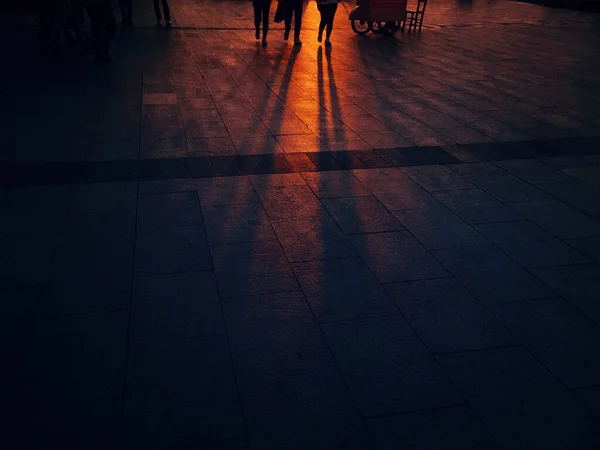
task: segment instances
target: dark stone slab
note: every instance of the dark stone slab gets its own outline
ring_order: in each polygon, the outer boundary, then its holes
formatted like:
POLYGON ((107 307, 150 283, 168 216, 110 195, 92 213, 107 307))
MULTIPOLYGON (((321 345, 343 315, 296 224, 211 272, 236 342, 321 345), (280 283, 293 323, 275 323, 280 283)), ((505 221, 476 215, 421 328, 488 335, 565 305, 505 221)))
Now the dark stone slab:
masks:
POLYGON ((575 391, 574 395, 584 403, 588 409, 594 413, 600 419, 600 387, 592 387, 594 388, 583 389, 575 391))
POLYGON ((438 192, 433 193, 434 197, 442 203, 469 224, 488 223, 523 220, 523 217, 518 214, 508 206, 503 204, 482 190, 478 189, 463 190, 438 192))
POLYGON ((586 441, 587 435, 595 424, 591 420, 588 414, 571 395, 531 354, 521 347, 512 347, 444 355, 439 355, 437 359, 456 384, 464 396, 484 423, 507 447, 523 449, 542 446, 549 449, 580 448, 586 441))
POLYGON ((156 228, 201 225, 203 222, 202 214, 197 192, 183 192, 159 194, 140 195, 138 199, 137 210, 137 230, 156 228))
POLYGON ((189 227, 179 227, 141 230, 137 233, 135 255, 135 273, 139 275, 148 275, 199 271, 212 269, 211 257, 205 232, 203 226, 191 226, 189 227))
POLYGON ((317 170, 321 171, 334 170, 338 170, 342 169, 334 157, 332 152, 312 152, 306 154, 313 163, 317 169, 317 170))
POLYGON ((350 152, 355 156, 368 168, 380 168, 393 167, 393 163, 380 155, 377 154, 372 151, 354 151, 350 152))
POLYGON ((409 209, 421 208, 428 204, 437 203, 431 195, 417 184, 400 173, 397 178, 389 180, 372 180, 363 181, 363 183, 386 208, 391 211, 395 211, 409 209))
POLYGON ((499 303, 523 300, 554 298, 556 294, 527 271, 512 260, 496 247, 492 246, 478 246, 440 250, 434 251, 435 255, 449 271, 481 301, 485 303, 499 303))
POLYGON ((240 172, 245 175, 264 174, 268 173, 268 169, 265 165, 262 158, 258 155, 240 155, 236 157, 237 161, 240 168, 240 172))
POLYGON ((296 263, 292 265, 293 269, 302 289, 306 296, 313 312, 319 322, 324 322, 398 314, 398 310, 363 261, 359 258, 341 258, 335 259, 296 263))
POLYGON ((285 155, 281 154, 267 154, 265 155, 260 155, 260 159, 262 162, 266 170, 266 173, 272 174, 289 173, 293 172, 292 168, 285 158, 285 155))
POLYGON ((130 330, 130 344, 135 344, 203 336, 214 334, 224 334, 225 330, 214 275, 211 271, 161 275, 146 277, 136 277, 134 281, 131 307, 130 330))
POLYGON ((32 399, 44 409, 51 404, 57 405, 79 403, 110 397, 118 397, 122 391, 125 372, 128 318, 127 312, 122 310, 117 312, 74 315, 56 318, 40 319, 33 324, 29 341, 26 347, 26 359, 22 361, 22 367, 15 368, 20 374, 19 389, 24 400, 32 399))
POLYGON ((535 159, 517 159, 513 160, 499 161, 496 164, 514 175, 530 183, 535 184, 551 183, 567 181, 572 179, 570 176, 543 163, 535 159))
POLYGON ((342 373, 363 416, 370 416, 397 413, 457 404, 462 403, 462 399, 408 323, 400 315, 382 318, 376 318, 324 324, 323 331, 342 373))
POLYGON ((393 214, 427 249, 437 249, 488 244, 487 240, 472 227, 464 222, 449 210, 441 205, 433 205, 422 208, 399 211, 394 211, 393 214))
POLYGON ((237 176, 235 177, 221 177, 209 179, 200 179, 196 180, 200 202, 202 206, 231 205, 236 204, 259 203, 260 200, 248 177, 244 176, 237 176))
POLYGON ((130 348, 129 353, 123 418, 127 444, 129 448, 141 447, 152 449, 186 446, 242 437, 244 433, 243 421, 227 341, 224 335, 160 343, 138 345, 130 348))
POLYGON ((85 185, 80 185, 74 197, 70 212, 72 214, 116 213, 120 213, 124 210, 135 209, 135 205, 137 197, 137 182, 125 182, 123 183, 101 183, 85 185))
POLYGON ((600 329, 591 321, 562 299, 553 299, 527 302, 520 302, 493 306, 493 312, 534 354, 542 363, 546 365, 561 382, 571 389, 596 385, 600 383, 600 350, 596 344, 600 339, 600 329))
POLYGON ((121 182, 131 181, 134 175, 136 168, 134 161, 110 161, 106 162, 87 162, 80 173, 80 183, 121 182))
POLYGON ((248 440, 251 447, 263 450, 279 450, 283 448, 293 450, 341 448, 352 450, 372 449, 369 437, 342 378, 335 368, 323 368, 240 379, 241 400, 244 408, 248 440))
POLYGON ((241 175, 242 173, 239 166, 237 158, 230 156, 211 156, 210 159, 215 175, 215 176, 220 177, 241 175))
POLYGON ((454 279, 440 279, 388 284, 385 287, 409 322, 422 338, 430 350, 435 353, 453 352, 511 345, 515 344, 516 340, 508 332, 471 294, 454 279))
POLYGON ((500 446, 485 426, 473 411, 467 406, 455 406, 446 408, 368 419, 367 424, 377 448, 383 450, 393 450, 401 448, 410 448, 426 450, 444 449, 461 450, 468 448, 475 448, 483 450, 493 450, 500 449, 500 446))
POLYGON ((431 254, 413 237, 407 232, 394 232, 392 233, 385 233, 357 235, 351 237, 351 242, 357 251, 373 272, 380 282, 384 283, 398 281, 404 281, 434 278, 442 278, 450 275, 431 254))
POLYGON ((567 241, 566 240, 567 244, 574 248, 582 254, 587 257, 594 261, 595 263, 600 264, 600 237, 592 237, 590 238, 572 239, 567 241))
POLYGON ((350 171, 330 171, 326 172, 303 173, 302 175, 317 197, 324 199, 329 198, 352 197, 369 196, 370 192, 350 171))
POLYGON ((426 165, 459 163, 460 161, 452 155, 445 151, 442 147, 436 146, 422 146, 424 147, 404 148, 399 149, 401 153, 409 163, 406 165, 426 165))
POLYGON ((186 157, 178 157, 176 158, 146 159, 141 159, 136 161, 133 170, 133 179, 138 180, 150 180, 172 178, 185 178, 188 174, 186 163, 186 157))
MULTIPOLYGON (((343 169, 355 169, 366 168, 365 163, 354 154, 351 152, 341 151, 332 152, 332 155, 339 167, 343 169)), ((285 156, 289 161, 289 154, 285 156)))
POLYGON ((560 239, 565 239, 580 238, 600 235, 600 223, 557 200, 546 200, 546 201, 514 203, 508 205, 521 215, 560 239))
POLYGON ((215 273, 221 298, 233 297, 294 291, 299 289, 298 285, 291 268, 280 245, 276 240, 236 244, 226 244, 214 246, 211 250, 214 261, 215 273))
POLYGON ((527 221, 520 222, 507 222, 476 225, 475 228, 493 243, 519 263, 526 267, 544 267, 588 263, 588 259, 532 223, 527 221))
POLYGON ((584 213, 600 222, 600 190, 578 180, 569 182, 545 184, 539 186, 542 190, 572 207, 584 213))
POLYGON ((441 191, 470 189, 475 188, 471 183, 447 167, 438 165, 428 165, 430 166, 408 167, 403 168, 402 172, 409 176, 415 182, 428 191, 441 191))
POLYGON ((600 292, 600 267, 597 265, 579 265, 573 266, 534 269, 533 273, 574 306, 595 322, 600 325, 600 304, 598 301, 598 292, 600 292))
POLYGON ((197 157, 186 159, 186 170, 187 174, 191 177, 197 178, 210 177, 214 176, 214 172, 211 161, 209 157, 197 157))
POLYGON ((214 245, 232 243, 240 243, 276 239, 276 235, 264 210, 260 204, 246 204, 244 205, 231 205, 211 206, 203 207, 202 211, 204 216, 207 235, 210 245, 214 245))
POLYGON ((324 208, 316 210, 313 215, 301 215, 294 217, 279 219, 273 219, 271 223, 288 259, 293 262, 330 259, 356 256, 356 252, 347 237, 343 234, 324 208))
POLYGON ((299 292, 265 295, 258 297, 245 297, 223 300, 223 307, 234 364, 237 373, 242 376, 264 375, 289 371, 316 368, 334 365, 330 352, 304 296, 299 292))
POLYGON ((139 194, 159 194, 185 192, 193 192, 197 190, 195 180, 192 178, 183 178, 181 179, 170 179, 146 181, 140 181, 138 184, 138 190, 139 194))
POLYGON ((324 205, 345 234, 370 233, 404 230, 404 226, 387 210, 380 203, 374 196, 360 197, 332 198, 321 200, 324 205))
POLYGON ((289 153, 284 156, 294 172, 299 172, 316 171, 317 169, 313 162, 309 158, 306 153, 289 153))

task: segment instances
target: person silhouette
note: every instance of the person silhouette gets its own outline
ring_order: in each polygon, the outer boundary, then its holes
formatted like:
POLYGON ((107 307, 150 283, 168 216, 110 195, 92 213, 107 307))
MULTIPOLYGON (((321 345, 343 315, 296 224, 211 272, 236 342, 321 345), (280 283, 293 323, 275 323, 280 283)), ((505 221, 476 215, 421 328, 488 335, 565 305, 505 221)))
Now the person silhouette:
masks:
POLYGON ((294 45, 298 46, 302 45, 300 38, 300 34, 302 22, 303 0, 285 0, 287 4, 287 14, 284 21, 285 23, 284 40, 287 41, 291 30, 291 26, 292 16, 294 16, 294 45))

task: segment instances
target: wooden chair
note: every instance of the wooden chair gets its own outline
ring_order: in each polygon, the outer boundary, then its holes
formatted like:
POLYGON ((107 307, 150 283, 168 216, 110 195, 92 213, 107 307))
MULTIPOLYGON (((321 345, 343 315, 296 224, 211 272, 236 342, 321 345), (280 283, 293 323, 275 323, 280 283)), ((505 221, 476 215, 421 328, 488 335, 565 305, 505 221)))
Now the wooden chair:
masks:
POLYGON ((417 27, 420 34, 425 12, 428 0, 418 0, 417 7, 415 11, 406 11, 406 16, 405 20, 402 25, 402 32, 404 32, 407 24, 409 33, 411 30, 417 31, 417 27))

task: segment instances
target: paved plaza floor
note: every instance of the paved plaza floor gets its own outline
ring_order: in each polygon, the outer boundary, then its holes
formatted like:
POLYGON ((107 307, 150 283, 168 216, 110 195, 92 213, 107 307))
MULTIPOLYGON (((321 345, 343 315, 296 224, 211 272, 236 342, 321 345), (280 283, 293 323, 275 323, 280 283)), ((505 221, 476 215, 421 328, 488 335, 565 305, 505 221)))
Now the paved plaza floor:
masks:
POLYGON ((155 28, 151 1, 134 1, 134 27, 119 29, 112 47, 113 62, 101 65, 74 50, 53 61, 38 54, 28 18, 3 17, 0 33, 3 52, 0 161, 0 319, 2 438, 7 449, 373 450, 410 449, 600 449, 600 128, 600 15, 498 0, 431 0, 421 34, 355 36, 346 18, 352 4, 340 3, 330 49, 316 42, 318 15, 314 1, 306 3, 301 49, 283 41, 281 24, 272 24, 266 49, 254 40, 250 1, 172 0, 173 30, 155 28))

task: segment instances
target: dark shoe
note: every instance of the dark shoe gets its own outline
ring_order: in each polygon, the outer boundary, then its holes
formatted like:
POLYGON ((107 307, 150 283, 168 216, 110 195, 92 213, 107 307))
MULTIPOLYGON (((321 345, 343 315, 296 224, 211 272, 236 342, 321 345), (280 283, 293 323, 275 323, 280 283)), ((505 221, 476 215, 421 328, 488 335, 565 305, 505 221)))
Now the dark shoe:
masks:
POLYGON ((263 37, 262 42, 262 46, 265 47, 268 45, 267 38, 265 37, 263 37))
POLYGON ((294 45, 296 46, 300 46, 302 45, 302 41, 298 38, 297 37, 294 41, 294 45))
POLYGON ((161 20, 157 20, 157 22, 156 26, 158 27, 162 27, 162 23, 161 20))
POLYGON ((326 38, 325 43, 326 46, 331 46, 332 44, 329 38, 326 38))
POLYGON ((169 19, 167 22, 166 20, 166 26, 167 28, 171 28, 172 27, 172 23, 169 19))
POLYGON ((284 41, 287 41, 289 37, 290 31, 291 30, 287 29, 284 32, 284 41))
POLYGON ((260 38, 260 30, 258 27, 255 31, 255 36, 256 40, 259 40, 260 38))

